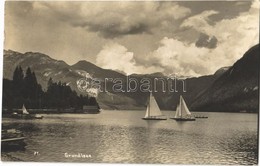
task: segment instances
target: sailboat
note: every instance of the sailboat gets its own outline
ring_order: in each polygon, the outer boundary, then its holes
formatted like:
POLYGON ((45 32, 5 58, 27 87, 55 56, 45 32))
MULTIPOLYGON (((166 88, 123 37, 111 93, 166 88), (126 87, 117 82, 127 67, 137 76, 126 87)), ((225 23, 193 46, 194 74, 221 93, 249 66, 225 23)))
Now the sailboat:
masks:
POLYGON ((177 121, 193 121, 197 120, 191 115, 191 113, 188 108, 182 96, 180 96, 180 101, 178 105, 177 106, 176 112, 174 117, 170 119, 173 119, 177 121))
POLYGON ((29 115, 29 113, 23 104, 22 110, 22 114, 27 115, 29 115))
POLYGON ((29 114, 29 113, 23 104, 22 111, 22 117, 26 119, 42 119, 43 117, 43 116, 36 114, 29 114))
POLYGON ((141 119, 148 120, 167 120, 167 118, 163 115, 162 114, 158 105, 153 95, 152 94, 151 92, 150 95, 146 111, 145 117, 141 119))
POLYGON ((21 114, 13 113, 12 116, 13 118, 24 119, 42 119, 43 117, 43 116, 36 114, 30 114, 27 110, 23 104, 22 111, 22 113, 21 114))

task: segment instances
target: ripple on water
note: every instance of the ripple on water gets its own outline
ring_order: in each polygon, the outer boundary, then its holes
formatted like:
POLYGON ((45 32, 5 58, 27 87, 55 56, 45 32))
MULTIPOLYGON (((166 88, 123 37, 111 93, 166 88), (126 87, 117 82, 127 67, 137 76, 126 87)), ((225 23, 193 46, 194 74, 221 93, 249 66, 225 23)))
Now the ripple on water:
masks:
MULTIPOLYGON (((31 121, 21 120, 15 121, 9 120, 3 121, 4 125, 9 125, 17 128, 23 131, 26 136, 26 143, 28 144, 25 151, 11 152, 7 154, 24 161, 73 162, 118 163, 156 163, 179 164, 235 164, 243 164, 247 165, 252 164, 257 164, 257 115, 251 114, 237 114, 230 120, 234 114, 214 113, 207 113, 208 119, 202 119, 195 122, 179 123, 173 120, 162 121, 158 122, 149 122, 141 120, 143 113, 136 111, 131 112, 105 112, 97 116, 93 115, 46 115, 44 119, 37 121, 31 121), (63 153, 78 154, 76 153, 91 154, 92 158, 65 158, 63 153), (41 155, 35 156, 33 155, 34 151, 39 151, 41 155)), ((171 115, 172 111, 167 114, 171 115)))

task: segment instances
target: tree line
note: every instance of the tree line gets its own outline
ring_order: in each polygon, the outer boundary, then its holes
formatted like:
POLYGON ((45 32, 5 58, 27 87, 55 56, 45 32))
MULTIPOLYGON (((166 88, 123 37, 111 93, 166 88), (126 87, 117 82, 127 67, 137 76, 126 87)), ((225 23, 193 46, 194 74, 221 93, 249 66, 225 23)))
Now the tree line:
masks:
POLYGON ((65 83, 58 82, 54 82, 52 78, 49 79, 46 92, 42 90, 42 86, 38 82, 35 73, 28 67, 25 74, 21 66, 17 66, 14 71, 13 76, 13 80, 3 79, 3 108, 11 110, 12 109, 17 109, 22 108, 23 103, 27 108, 36 109, 65 109, 69 108, 78 109, 82 109, 84 105, 98 105, 96 98, 92 97, 79 95, 74 91, 65 83))

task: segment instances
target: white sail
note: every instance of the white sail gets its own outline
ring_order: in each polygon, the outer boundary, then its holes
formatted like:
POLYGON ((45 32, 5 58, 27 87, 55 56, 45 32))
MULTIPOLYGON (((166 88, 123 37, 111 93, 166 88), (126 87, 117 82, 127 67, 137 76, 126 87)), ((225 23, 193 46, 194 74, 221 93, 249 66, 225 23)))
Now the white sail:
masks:
POLYGON ((151 94, 153 93, 150 93, 150 97, 147 108, 145 116, 145 118, 149 117, 162 116, 162 114, 158 105, 157 104, 157 103, 153 95, 151 94))
POLYGON ((29 114, 29 113, 26 109, 24 105, 23 105, 22 109, 22 113, 25 114, 29 114))
POLYGON ((182 97, 181 95, 182 109, 182 115, 186 115, 184 116, 189 115, 191 115, 191 113, 188 108, 183 98, 182 97))
POLYGON ((182 96, 180 96, 180 100, 178 105, 176 109, 175 118, 180 118, 184 117, 192 115, 191 114, 191 113, 188 108, 182 96))
POLYGON ((181 104, 178 104, 176 110, 175 116, 173 117, 177 118, 181 116, 180 105, 181 104))
POLYGON ((153 95, 151 95, 150 100, 150 116, 161 116, 162 114, 158 105, 153 95))
POLYGON ((149 117, 150 108, 149 103, 148 103, 146 111, 145 118, 149 117))

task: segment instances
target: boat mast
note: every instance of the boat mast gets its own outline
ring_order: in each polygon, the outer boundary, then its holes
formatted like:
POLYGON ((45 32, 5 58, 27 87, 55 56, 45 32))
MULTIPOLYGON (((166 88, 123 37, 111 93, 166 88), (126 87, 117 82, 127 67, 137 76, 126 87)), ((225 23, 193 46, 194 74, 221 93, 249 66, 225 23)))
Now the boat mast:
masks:
POLYGON ((148 117, 150 117, 150 104, 151 96, 151 92, 149 97, 148 104, 148 117))
POLYGON ((181 103, 182 96, 180 96, 180 107, 181 119, 182 117, 182 101, 181 103))

